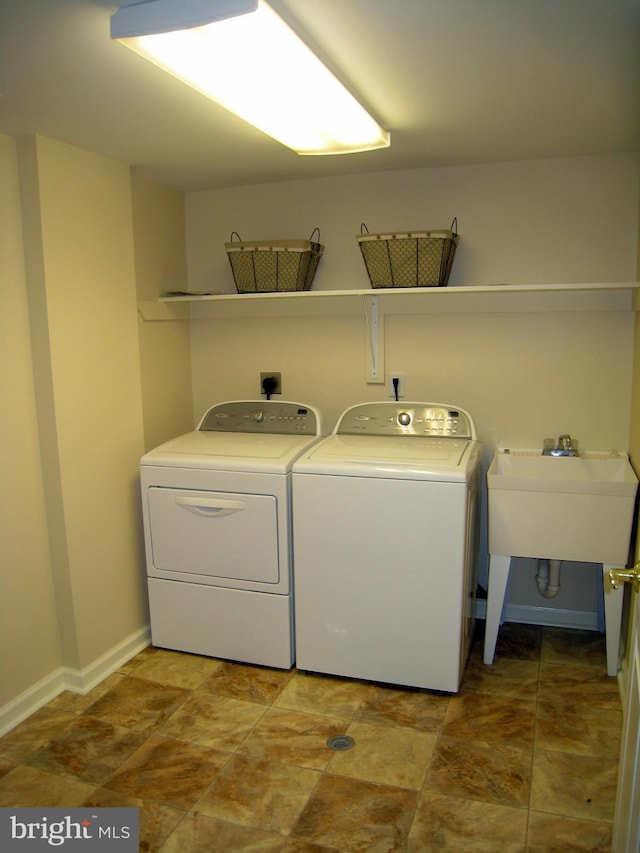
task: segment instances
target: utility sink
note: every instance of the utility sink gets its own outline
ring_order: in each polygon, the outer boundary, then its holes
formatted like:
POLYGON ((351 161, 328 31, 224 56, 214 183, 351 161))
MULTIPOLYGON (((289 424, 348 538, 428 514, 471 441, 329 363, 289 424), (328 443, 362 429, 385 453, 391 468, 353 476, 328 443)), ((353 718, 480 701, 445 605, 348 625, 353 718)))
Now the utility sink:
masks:
POLYGON ((489 508, 489 552, 493 554, 625 565, 627 561, 636 492, 638 481, 626 454, 588 452, 576 457, 543 456, 540 451, 514 450, 497 450, 487 473, 489 508))
POLYGON ((579 456, 543 456, 541 451, 513 450, 497 450, 487 473, 489 516, 489 576, 483 663, 493 663, 498 630, 503 618, 511 560, 514 556, 596 563, 602 563, 608 675, 615 676, 618 670, 623 591, 621 587, 614 589, 606 581, 609 569, 615 566, 625 566, 627 562, 638 481, 625 453, 583 453, 579 456))

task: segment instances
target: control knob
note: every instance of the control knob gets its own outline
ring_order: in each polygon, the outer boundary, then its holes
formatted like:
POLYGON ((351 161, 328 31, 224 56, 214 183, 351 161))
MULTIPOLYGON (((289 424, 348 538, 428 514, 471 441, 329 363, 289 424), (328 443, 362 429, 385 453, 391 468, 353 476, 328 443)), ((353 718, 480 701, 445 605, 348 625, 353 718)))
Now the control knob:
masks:
POLYGON ((404 411, 399 413, 398 418, 398 423, 403 426, 408 426, 411 422, 411 416, 408 412, 404 411))
POLYGON ((253 418, 256 423, 262 423, 264 420, 265 416, 263 411, 261 410, 256 410, 253 414, 253 418))

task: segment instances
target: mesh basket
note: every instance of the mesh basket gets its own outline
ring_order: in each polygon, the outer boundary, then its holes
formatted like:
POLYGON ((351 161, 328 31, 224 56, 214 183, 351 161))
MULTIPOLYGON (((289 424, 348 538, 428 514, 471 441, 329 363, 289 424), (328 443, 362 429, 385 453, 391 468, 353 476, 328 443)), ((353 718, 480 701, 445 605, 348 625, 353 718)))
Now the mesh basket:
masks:
POLYGON ((294 292, 310 290, 324 247, 319 242, 320 236, 319 229, 315 228, 309 240, 255 241, 243 242, 236 232, 232 233, 230 242, 225 244, 238 293, 294 292), (317 233, 318 242, 312 240, 317 233))
POLYGON ((361 235, 357 237, 372 288, 398 288, 446 286, 448 281, 459 237, 457 233, 457 218, 453 219, 450 230, 427 231, 406 233, 380 234, 369 234, 365 224, 361 226, 361 235))

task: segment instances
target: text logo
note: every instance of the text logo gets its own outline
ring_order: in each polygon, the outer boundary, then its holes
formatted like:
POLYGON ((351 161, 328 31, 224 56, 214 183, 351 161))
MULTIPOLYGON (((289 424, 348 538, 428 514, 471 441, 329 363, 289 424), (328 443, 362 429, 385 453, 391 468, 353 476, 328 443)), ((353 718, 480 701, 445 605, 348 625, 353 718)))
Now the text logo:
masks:
POLYGON ((138 830, 139 816, 137 808, 0 808, 0 850, 7 853, 38 853, 42 851, 63 850, 72 853, 93 853, 138 853, 138 830))

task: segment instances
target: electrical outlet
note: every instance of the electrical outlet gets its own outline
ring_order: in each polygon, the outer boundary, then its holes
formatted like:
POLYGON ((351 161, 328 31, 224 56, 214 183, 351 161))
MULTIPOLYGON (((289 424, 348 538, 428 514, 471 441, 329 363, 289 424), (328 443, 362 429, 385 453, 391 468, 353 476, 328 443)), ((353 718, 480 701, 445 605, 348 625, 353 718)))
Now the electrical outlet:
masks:
POLYGON ((281 376, 281 372, 267 371, 260 373, 260 393, 266 395, 264 384, 265 380, 271 380, 274 384, 270 394, 282 394, 281 376))
POLYGON ((403 372, 393 371, 388 374, 387 389, 388 387, 388 396, 393 399, 396 399, 396 392, 394 384, 394 379, 398 379, 398 390, 397 395, 399 399, 405 397, 404 384, 404 376, 403 372))

